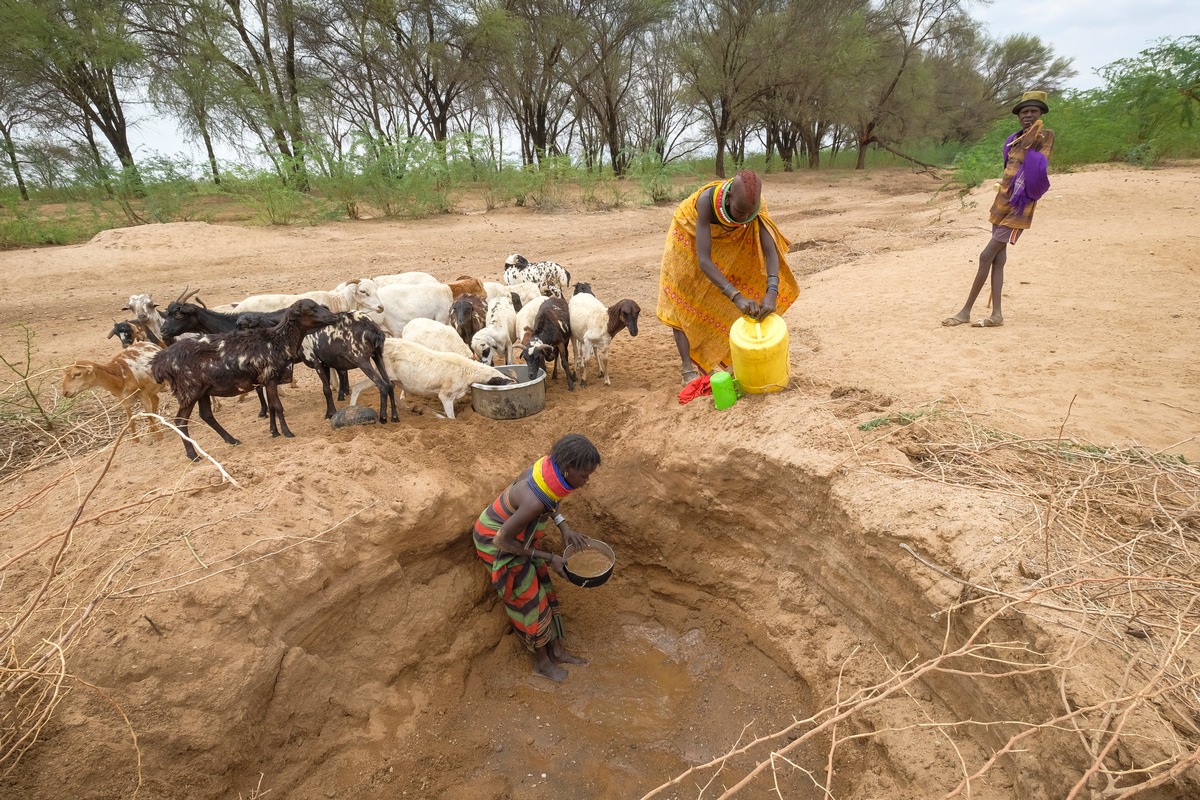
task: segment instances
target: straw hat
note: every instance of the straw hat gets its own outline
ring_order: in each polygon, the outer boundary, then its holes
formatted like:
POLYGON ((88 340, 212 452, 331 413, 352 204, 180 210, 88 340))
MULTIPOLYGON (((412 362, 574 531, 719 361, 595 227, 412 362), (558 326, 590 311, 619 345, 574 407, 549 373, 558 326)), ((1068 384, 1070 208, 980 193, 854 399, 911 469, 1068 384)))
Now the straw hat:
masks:
POLYGON ((1023 108, 1030 107, 1038 107, 1044 115, 1049 112, 1049 108, 1046 102, 1047 98, 1047 93, 1043 91, 1027 91, 1022 96, 1017 105, 1013 108, 1012 113, 1017 115, 1023 108))

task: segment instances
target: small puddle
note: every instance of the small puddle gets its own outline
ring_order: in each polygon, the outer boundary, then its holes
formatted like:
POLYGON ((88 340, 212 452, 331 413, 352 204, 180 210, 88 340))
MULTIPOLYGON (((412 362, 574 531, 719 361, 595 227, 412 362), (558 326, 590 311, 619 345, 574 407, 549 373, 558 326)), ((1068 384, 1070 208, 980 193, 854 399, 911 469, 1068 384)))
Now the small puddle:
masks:
POLYGON ((694 689, 694 677, 688 655, 700 642, 702 634, 696 629, 680 638, 661 628, 643 623, 625 624, 608 652, 619 655, 619 669, 602 668, 589 671, 589 686, 568 705, 570 712, 581 719, 622 738, 650 742, 664 737, 676 726, 680 702, 694 689))

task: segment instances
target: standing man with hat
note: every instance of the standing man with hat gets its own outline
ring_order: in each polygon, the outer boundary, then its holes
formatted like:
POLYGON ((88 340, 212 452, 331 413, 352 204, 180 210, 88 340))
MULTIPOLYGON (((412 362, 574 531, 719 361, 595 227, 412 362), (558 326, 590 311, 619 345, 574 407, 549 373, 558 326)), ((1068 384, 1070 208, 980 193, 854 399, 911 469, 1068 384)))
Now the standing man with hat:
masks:
POLYGON ((1037 200, 1041 198, 1049 188, 1047 169, 1054 141, 1054 132, 1043 127, 1042 116, 1049 112, 1046 91, 1027 91, 1013 109, 1022 129, 1008 137, 1003 147, 1004 173, 989 214, 992 230, 991 238, 980 255, 978 269, 965 305, 956 315, 943 320, 942 325, 948 327, 969 323, 972 308, 987 278, 991 273, 992 315, 973 322, 973 327, 998 327, 1003 325, 1001 297, 1007 246, 1016 243, 1023 230, 1030 228, 1037 200))

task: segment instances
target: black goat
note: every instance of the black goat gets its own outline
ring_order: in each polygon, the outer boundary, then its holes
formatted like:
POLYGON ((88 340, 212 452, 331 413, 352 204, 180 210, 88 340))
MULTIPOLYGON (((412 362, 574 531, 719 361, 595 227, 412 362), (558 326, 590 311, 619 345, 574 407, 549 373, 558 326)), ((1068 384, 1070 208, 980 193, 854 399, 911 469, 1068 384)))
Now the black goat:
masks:
POLYGON ((536 315, 535 322, 528 341, 523 346, 522 356, 530 369, 530 375, 536 375, 539 369, 545 370, 548 358, 553 362, 553 373, 552 378, 556 379, 560 361, 567 376, 568 391, 574 391, 575 375, 571 372, 568 346, 571 340, 571 333, 569 307, 567 301, 559 297, 549 297, 543 302, 536 315))
MULTIPOLYGON (((211 397, 234 396, 261 385, 265 390, 270 412, 270 428, 272 436, 278 436, 276 417, 284 437, 294 437, 287 424, 278 394, 278 384, 286 380, 293 362, 298 359, 302 341, 309 333, 338 321, 337 315, 311 300, 301 299, 288 308, 274 327, 243 330, 178 341, 156 355, 151 364, 151 373, 155 381, 169 383, 179 406, 175 422, 185 437, 189 436, 188 424, 192 410, 198 405, 201 418, 229 444, 240 444, 216 421, 211 408, 211 397)), ((184 438, 185 453, 192 461, 199 460, 194 445, 184 438)))
MULTIPOLYGON (((304 363, 319 374, 327 404, 326 419, 331 418, 336 412, 330 382, 330 370, 336 370, 340 383, 338 400, 343 400, 348 389, 348 370, 358 368, 374 383, 380 394, 379 423, 387 423, 387 406, 390 398, 392 421, 399 421, 396 409, 394 389, 383 362, 383 344, 387 334, 366 314, 354 311, 337 313, 338 322, 305 336, 299 354, 304 363)), ((277 312, 248 312, 240 316, 238 323, 240 329, 271 326, 277 312)))
MULTIPOLYGON (((197 303, 188 303, 189 299, 197 294, 199 290, 189 292, 186 288, 180 297, 170 303, 163 317, 162 329, 164 340, 168 343, 174 342, 176 338, 186 333, 211 334, 222 334, 232 332, 238 329, 238 319, 247 314, 226 313, 209 310, 197 296, 197 303)), ((259 418, 268 417, 268 405, 266 395, 261 387, 254 387, 260 403, 259 418)), ((283 312, 270 312, 261 314, 259 323, 268 318, 277 320, 283 312)), ((290 365, 289 372, 283 382, 289 382, 291 378, 290 365)))

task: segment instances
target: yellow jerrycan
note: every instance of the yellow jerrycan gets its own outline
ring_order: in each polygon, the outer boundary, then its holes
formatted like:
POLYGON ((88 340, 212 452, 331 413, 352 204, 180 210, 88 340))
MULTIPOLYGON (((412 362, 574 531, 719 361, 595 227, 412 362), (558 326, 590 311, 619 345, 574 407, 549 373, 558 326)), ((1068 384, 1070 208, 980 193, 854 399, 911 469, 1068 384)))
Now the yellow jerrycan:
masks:
POLYGON ((737 382, 745 393, 763 393, 783 390, 789 382, 789 337, 786 324, 779 314, 772 313, 760 321, 743 316, 733 323, 730 333, 733 372, 737 382))

